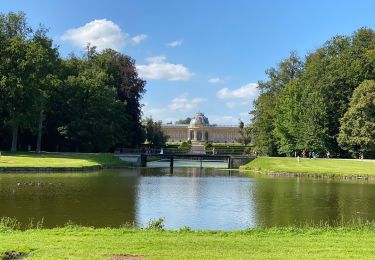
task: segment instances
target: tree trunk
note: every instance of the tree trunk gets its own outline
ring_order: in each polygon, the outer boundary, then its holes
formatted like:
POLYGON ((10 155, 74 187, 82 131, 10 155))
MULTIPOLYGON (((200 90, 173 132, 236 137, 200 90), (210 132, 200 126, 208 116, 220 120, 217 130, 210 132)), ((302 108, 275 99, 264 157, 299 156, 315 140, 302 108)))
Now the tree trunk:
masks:
POLYGON ((17 148, 18 134, 18 124, 16 124, 13 126, 12 133, 12 141, 11 152, 17 152, 17 148))
POLYGON ((36 152, 39 153, 41 152, 42 133, 43 123, 44 116, 43 115, 43 109, 41 109, 40 112, 39 120, 38 131, 37 139, 36 152))

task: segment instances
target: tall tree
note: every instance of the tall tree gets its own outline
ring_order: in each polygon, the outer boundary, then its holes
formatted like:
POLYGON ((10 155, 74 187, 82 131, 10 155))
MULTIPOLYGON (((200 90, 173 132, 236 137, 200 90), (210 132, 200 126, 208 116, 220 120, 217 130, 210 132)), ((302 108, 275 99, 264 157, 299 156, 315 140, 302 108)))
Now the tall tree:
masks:
POLYGON ((33 77, 30 76, 33 71, 33 65, 29 58, 32 53, 29 37, 32 31, 26 22, 26 17, 24 13, 10 13, 6 15, 0 14, 0 31, 2 42, 2 49, 0 61, 0 74, 2 79, 1 90, 3 105, 6 117, 6 123, 12 130, 12 140, 11 151, 14 152, 17 150, 18 136, 19 127, 30 127, 35 121, 34 115, 35 109, 35 102, 39 93, 36 85, 32 84, 33 77))
POLYGON ((345 149, 355 153, 360 153, 364 154, 368 152, 375 152, 375 80, 366 80, 354 90, 353 95, 350 101, 349 108, 341 120, 340 132, 338 138, 339 144, 345 149))
POLYGON ((59 69, 60 62, 59 57, 58 50, 52 46, 52 40, 47 37, 46 34, 47 31, 42 28, 40 28, 35 34, 30 44, 30 54, 28 58, 30 62, 32 62, 34 71, 32 72, 33 82, 30 84, 35 84, 39 89, 39 106, 38 108, 39 112, 39 116, 37 130, 37 138, 36 151, 39 152, 41 151, 42 139, 42 135, 44 116, 45 111, 49 101, 51 92, 60 82, 57 75, 57 72, 59 69))
POLYGON ((143 123, 146 135, 146 141, 152 146, 158 146, 156 147, 164 146, 168 138, 168 136, 164 135, 164 134, 161 127, 162 122, 160 121, 155 121, 151 118, 147 118, 143 120, 143 123))
POLYGON ((264 155, 276 155, 277 153, 276 138, 274 134, 275 124, 275 118, 276 114, 275 107, 276 106, 279 94, 285 87, 288 83, 298 78, 301 74, 303 70, 303 62, 293 51, 288 58, 279 63, 277 68, 272 68, 266 71, 268 77, 268 81, 260 81, 258 85, 260 92, 259 97, 254 102, 254 110, 251 112, 253 116, 252 120, 253 142, 256 151, 264 155))

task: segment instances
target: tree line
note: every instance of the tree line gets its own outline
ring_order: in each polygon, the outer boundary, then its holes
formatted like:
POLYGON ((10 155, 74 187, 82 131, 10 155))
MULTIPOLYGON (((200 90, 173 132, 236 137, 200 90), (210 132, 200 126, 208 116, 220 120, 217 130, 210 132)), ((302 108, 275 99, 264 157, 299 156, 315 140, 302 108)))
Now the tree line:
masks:
POLYGON ((0 148, 15 151, 19 149, 25 150, 70 151, 105 152, 118 147, 135 147, 142 143, 146 137, 141 121, 142 114, 140 101, 145 91, 146 82, 139 77, 136 70, 134 58, 109 49, 98 52, 94 46, 87 45, 86 53, 79 57, 72 54, 67 58, 61 58, 58 48, 47 35, 47 30, 41 26, 35 30, 28 25, 26 16, 23 12, 0 14, 0 148))
POLYGON ((276 68, 271 68, 266 71, 267 80, 259 82, 258 87, 260 95, 254 102, 251 125, 249 125, 255 150, 260 154, 273 156, 282 155, 290 156, 307 152, 324 155, 331 155, 342 157, 362 156, 375 158, 375 32, 368 28, 361 28, 349 36, 336 36, 324 43, 321 47, 301 58, 293 51, 287 59, 281 61, 276 68))

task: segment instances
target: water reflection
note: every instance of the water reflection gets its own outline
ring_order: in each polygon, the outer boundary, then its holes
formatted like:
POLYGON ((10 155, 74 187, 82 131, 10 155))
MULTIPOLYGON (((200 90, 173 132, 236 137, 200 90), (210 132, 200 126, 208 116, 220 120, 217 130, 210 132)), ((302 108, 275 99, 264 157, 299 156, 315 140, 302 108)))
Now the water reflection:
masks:
POLYGON ((118 226, 127 222, 135 222, 135 211, 134 207, 138 178, 138 173, 131 170, 124 172, 88 173, 60 174, 0 174, 0 215, 5 216, 14 217, 27 224, 31 219, 38 220, 44 219, 44 224, 49 227, 61 225, 70 220, 75 223, 90 226, 118 226))
POLYGON ((43 218, 47 227, 62 225, 70 220, 79 224, 91 226, 119 226, 127 222, 133 222, 144 227, 150 219, 164 217, 166 227, 175 229, 188 226, 194 229, 242 229, 261 225, 268 226, 328 222, 333 224, 337 221, 361 218, 371 220, 375 220, 375 194, 374 183, 298 178, 274 177, 244 176, 238 173, 220 169, 178 168, 172 170, 168 168, 146 169, 131 169, 111 170, 93 173, 49 174, 0 174, 0 216, 14 217, 27 224, 30 219, 39 220, 43 218))

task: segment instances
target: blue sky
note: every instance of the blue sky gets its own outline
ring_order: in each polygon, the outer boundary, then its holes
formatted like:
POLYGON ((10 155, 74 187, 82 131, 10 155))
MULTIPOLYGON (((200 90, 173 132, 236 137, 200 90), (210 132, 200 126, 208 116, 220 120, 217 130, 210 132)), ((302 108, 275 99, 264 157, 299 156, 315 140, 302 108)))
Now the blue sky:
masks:
POLYGON ((111 0, 103 1, 56 1, 44 0, 26 1, 0 0, 0 11, 4 13, 11 11, 26 11, 30 25, 36 26, 41 23, 50 28, 50 35, 59 47, 61 53, 64 57, 71 52, 80 53, 86 42, 92 42, 102 48, 111 47, 133 57, 136 61, 140 75, 147 80, 147 92, 143 99, 145 116, 151 116, 155 119, 167 122, 192 116, 199 111, 204 112, 211 123, 226 124, 237 124, 239 118, 248 123, 253 99, 257 97, 256 82, 265 79, 265 69, 275 66, 293 50, 303 56, 321 46, 325 41, 338 34, 349 35, 362 26, 374 28, 375 17, 373 13, 375 9, 375 1, 269 1, 182 0, 178 1, 165 0, 155 1, 150 0, 118 1, 111 0))

